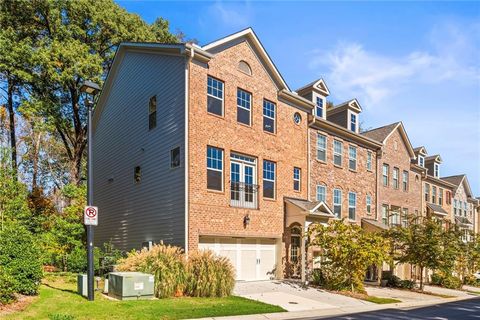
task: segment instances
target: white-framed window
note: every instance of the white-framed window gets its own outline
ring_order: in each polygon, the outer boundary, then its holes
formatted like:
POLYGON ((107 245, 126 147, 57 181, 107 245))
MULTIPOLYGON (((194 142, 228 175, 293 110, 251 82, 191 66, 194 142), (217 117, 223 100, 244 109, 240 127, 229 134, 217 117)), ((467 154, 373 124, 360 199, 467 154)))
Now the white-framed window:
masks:
POLYGON ((326 200, 326 186, 324 185, 317 185, 316 192, 316 197, 317 201, 320 201, 325 202, 326 200))
POLYGON ((389 184, 389 165, 387 164, 383 164, 382 172, 382 176, 383 186, 388 186, 389 184))
POLYGON ((232 152, 230 155, 230 197, 231 201, 230 204, 232 207, 257 208, 257 196, 258 192, 256 183, 257 175, 257 158, 232 152))
POLYGON ((224 102, 224 83, 221 81, 210 76, 208 76, 207 81, 207 112, 221 116, 223 116, 224 102))
POLYGON ((157 124, 157 102, 156 95, 153 96, 149 98, 149 130, 151 130, 155 128, 157 124))
POLYGON ((327 152, 327 147, 326 149, 327 142, 327 138, 325 135, 318 133, 317 134, 317 159, 321 161, 326 162, 327 152))
POLYGON ((341 141, 335 140, 334 139, 333 148, 333 153, 334 155, 333 160, 334 164, 338 166, 342 166, 342 160, 343 148, 343 144, 341 141))
POLYGON ((388 225, 388 215, 389 210, 388 205, 382 205, 382 222, 384 225, 388 225))
POLYGON ((457 215, 457 199, 454 199, 453 203, 454 211, 454 215, 457 215))
POLYGON ((367 160, 366 164, 367 170, 371 171, 372 169, 372 153, 371 151, 367 151, 367 160))
POLYGON ((339 189, 334 189, 333 192, 333 202, 334 214, 337 218, 341 218, 342 204, 342 191, 339 189))
POLYGON ((293 174, 293 182, 294 190, 296 191, 300 191, 301 185, 301 169, 297 167, 294 167, 293 174))
POLYGON ((436 202, 437 190, 436 186, 432 186, 432 203, 435 204, 436 202))
POLYGON ((441 188, 439 188, 438 200, 438 204, 442 206, 443 204, 443 189, 441 188))
POLYGON ((323 118, 324 112, 324 101, 322 97, 317 96, 316 98, 316 102, 315 115, 318 117, 323 118))
POLYGON ((367 194, 366 197, 366 210, 368 214, 371 214, 371 210, 372 200, 371 195, 367 194))
POLYGON ((301 244, 301 229, 297 227, 295 227, 291 229, 291 233, 290 254, 290 261, 296 263, 301 255, 300 256, 301 244))
POLYGON ((349 215, 349 219, 351 220, 355 220, 356 218, 356 204, 357 196, 355 192, 349 192, 348 197, 349 215))
POLYGON ((394 166, 393 173, 393 187, 396 189, 400 188, 399 187, 399 169, 395 167, 394 166))
POLYGON ((438 163, 434 163, 434 177, 439 178, 439 169, 440 165, 438 163))
POLYGON ((271 133, 275 133, 275 122, 276 106, 274 103, 264 99, 263 102, 263 130, 271 133))
POLYGON ((223 150, 221 149, 210 146, 207 146, 207 189, 222 191, 223 189, 223 150))
POLYGON ((354 170, 356 170, 357 166, 357 148, 353 146, 349 146, 349 169, 354 170))
POLYGON ((402 185, 403 191, 407 192, 408 191, 408 187, 409 181, 408 171, 404 170, 402 174, 402 185))
POLYGON ((424 194, 425 196, 425 200, 426 202, 430 202, 430 185, 426 183, 425 186, 424 194))
POLYGON ((407 208, 403 208, 402 219, 402 225, 405 229, 408 225, 408 210, 407 208))
POLYGON ((264 160, 263 163, 263 197, 266 198, 275 199, 275 191, 276 171, 276 163, 268 160, 264 160))
POLYGON ((424 167, 425 161, 425 160, 424 156, 420 155, 418 157, 418 165, 422 167, 424 167))
POLYGON ((466 218, 467 214, 467 202, 464 202, 464 215, 466 218))
POLYGON ((250 126, 251 122, 251 98, 252 100, 251 94, 243 90, 238 88, 237 91, 237 122, 242 123, 250 126))
POLYGON ((357 114, 353 113, 350 113, 350 130, 354 132, 357 132, 357 114))

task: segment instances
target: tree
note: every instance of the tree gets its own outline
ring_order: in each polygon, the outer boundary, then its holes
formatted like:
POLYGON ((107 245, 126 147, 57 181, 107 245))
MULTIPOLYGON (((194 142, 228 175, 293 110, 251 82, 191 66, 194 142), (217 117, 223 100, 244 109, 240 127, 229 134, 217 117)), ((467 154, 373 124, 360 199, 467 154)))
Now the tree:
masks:
POLYGON ((330 222, 327 226, 316 224, 310 227, 309 234, 310 241, 309 245, 318 246, 321 250, 320 252, 322 261, 321 270, 328 288, 333 289, 348 289, 363 291, 363 282, 367 268, 371 265, 380 263, 389 260, 389 249, 388 242, 380 234, 376 233, 367 232, 357 225, 347 223, 343 220, 330 222))

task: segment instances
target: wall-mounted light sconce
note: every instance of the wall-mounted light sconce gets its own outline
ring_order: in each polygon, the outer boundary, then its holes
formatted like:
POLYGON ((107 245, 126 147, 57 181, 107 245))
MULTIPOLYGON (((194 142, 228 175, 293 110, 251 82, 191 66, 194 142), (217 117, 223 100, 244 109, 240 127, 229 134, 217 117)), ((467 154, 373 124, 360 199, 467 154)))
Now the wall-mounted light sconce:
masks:
POLYGON ((243 222, 245 229, 250 223, 250 218, 248 214, 247 213, 244 217, 243 222))

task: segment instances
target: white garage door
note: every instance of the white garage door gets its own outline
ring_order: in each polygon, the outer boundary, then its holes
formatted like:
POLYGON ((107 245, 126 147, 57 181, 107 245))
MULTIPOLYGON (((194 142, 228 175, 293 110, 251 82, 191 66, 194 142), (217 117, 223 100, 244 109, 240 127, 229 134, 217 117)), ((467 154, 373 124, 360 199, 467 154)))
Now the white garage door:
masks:
POLYGON ((244 239, 226 238, 200 237, 199 250, 211 250, 217 254, 229 258, 236 271, 236 279, 249 281, 256 280, 268 280, 274 277, 273 271, 276 265, 276 241, 272 239, 244 239))

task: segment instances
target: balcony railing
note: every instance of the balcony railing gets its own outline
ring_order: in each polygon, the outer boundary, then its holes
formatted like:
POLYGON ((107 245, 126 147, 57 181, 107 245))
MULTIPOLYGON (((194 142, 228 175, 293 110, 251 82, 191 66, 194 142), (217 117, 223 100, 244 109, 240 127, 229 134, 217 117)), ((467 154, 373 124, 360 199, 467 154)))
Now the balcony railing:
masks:
POLYGON ((246 208, 257 209, 258 205, 258 185, 252 184, 248 184, 241 182, 230 182, 231 206, 236 207, 246 208))

